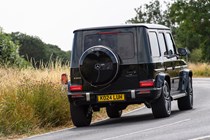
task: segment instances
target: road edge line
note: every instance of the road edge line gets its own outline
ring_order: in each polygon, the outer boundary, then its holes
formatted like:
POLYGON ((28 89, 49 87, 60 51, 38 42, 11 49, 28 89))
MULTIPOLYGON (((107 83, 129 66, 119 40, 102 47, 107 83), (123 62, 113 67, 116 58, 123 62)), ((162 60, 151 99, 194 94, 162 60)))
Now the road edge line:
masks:
POLYGON ((201 140, 206 138, 210 138, 210 135, 206 135, 208 136, 205 136, 194 138, 188 140, 201 140))

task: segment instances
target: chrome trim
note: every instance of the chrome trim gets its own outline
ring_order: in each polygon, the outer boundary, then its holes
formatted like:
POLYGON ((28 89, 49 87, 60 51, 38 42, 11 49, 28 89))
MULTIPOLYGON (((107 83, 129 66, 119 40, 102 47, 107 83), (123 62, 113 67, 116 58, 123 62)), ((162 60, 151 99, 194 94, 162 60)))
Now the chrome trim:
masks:
POLYGON ((86 93, 86 101, 90 101, 90 93, 86 93))
POLYGON ((187 68, 188 66, 187 65, 183 65, 182 68, 187 68))
POLYGON ((131 98, 134 99, 136 98, 135 91, 136 90, 131 90, 131 98))
POLYGON ((181 66, 175 66, 175 69, 179 69, 183 67, 181 66))
POLYGON ((165 69, 163 68, 160 68, 156 69, 153 70, 157 71, 165 71, 165 69))

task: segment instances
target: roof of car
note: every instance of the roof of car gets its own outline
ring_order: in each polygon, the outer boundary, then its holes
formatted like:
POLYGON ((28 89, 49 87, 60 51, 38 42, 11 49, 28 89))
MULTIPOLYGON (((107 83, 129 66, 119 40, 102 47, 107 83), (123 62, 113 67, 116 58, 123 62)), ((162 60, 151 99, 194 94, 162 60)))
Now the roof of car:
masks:
POLYGON ((158 24, 153 24, 142 23, 138 24, 127 24, 121 25, 107 26, 96 27, 84 28, 78 29, 73 32, 80 31, 92 30, 103 29, 108 29, 117 28, 121 28, 136 27, 145 27, 151 29, 164 29, 168 30, 170 29, 166 26, 158 24))

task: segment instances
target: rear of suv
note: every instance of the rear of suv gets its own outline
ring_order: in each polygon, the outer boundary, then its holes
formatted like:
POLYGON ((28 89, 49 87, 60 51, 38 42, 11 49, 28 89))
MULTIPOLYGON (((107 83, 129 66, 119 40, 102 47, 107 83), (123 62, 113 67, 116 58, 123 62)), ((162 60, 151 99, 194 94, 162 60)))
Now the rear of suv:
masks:
POLYGON ((123 111, 128 105, 144 103, 148 108, 152 108, 152 110, 154 117, 168 117, 171 113, 171 100, 177 100, 179 109, 182 110, 193 109, 192 71, 188 69, 185 61, 179 57, 187 55, 187 50, 182 48, 176 49, 170 29, 166 26, 154 24, 136 24, 134 25, 127 25, 100 27, 80 29, 74 31, 74 39, 72 51, 71 66, 71 74, 68 92, 68 97, 70 104, 71 117, 74 124, 77 127, 90 125, 93 111, 98 111, 105 106, 107 114, 110 118, 116 118, 121 117, 123 111))

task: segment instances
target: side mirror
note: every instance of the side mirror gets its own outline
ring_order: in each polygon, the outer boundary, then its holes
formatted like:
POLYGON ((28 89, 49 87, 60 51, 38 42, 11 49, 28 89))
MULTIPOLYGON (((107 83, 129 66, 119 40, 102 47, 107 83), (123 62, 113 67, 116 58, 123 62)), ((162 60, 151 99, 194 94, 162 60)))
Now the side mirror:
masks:
POLYGON ((185 56, 189 54, 189 51, 185 48, 178 48, 178 52, 180 56, 185 56))

